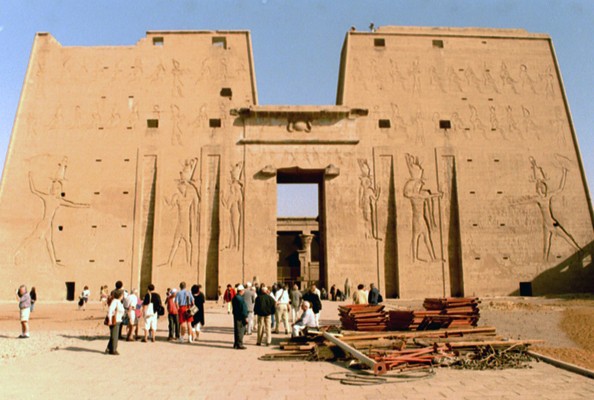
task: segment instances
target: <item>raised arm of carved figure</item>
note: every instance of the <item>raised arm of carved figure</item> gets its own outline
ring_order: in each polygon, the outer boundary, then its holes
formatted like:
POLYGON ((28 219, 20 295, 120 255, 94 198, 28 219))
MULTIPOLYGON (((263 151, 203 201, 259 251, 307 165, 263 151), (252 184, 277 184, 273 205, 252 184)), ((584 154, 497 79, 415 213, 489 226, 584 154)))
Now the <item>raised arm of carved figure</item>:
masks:
POLYGON ((76 208, 89 208, 90 206, 90 204, 86 203, 78 203, 62 198, 60 200, 60 204, 65 207, 76 208))
POLYGON ((567 170, 566 168, 562 168, 562 175, 558 189, 554 190, 551 194, 555 194, 559 193, 564 190, 565 184, 566 184, 567 170))
POLYGON ((29 185, 30 189, 32 193, 40 197, 41 197, 46 194, 44 193, 43 193, 36 189, 34 184, 32 176, 32 172, 31 171, 28 173, 29 185))

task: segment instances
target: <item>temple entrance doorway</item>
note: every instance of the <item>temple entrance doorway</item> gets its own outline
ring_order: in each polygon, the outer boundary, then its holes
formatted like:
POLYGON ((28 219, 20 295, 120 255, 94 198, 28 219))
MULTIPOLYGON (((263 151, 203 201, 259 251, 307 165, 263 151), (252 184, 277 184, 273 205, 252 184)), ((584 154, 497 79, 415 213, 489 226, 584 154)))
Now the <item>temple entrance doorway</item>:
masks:
POLYGON ((277 282, 291 285, 295 282, 302 290, 314 282, 319 287, 324 287, 326 279, 325 267, 324 226, 324 187, 324 170, 304 170, 296 169, 279 169, 277 175, 277 282))

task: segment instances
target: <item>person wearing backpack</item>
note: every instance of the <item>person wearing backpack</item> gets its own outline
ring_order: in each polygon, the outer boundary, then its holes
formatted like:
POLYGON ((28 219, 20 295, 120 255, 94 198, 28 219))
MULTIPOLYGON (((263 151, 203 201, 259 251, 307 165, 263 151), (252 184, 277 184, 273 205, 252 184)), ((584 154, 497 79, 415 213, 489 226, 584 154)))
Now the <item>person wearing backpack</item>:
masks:
POLYGON ((155 286, 152 284, 148 284, 148 290, 144 298, 143 305, 143 313, 145 321, 145 330, 144 337, 141 342, 147 342, 149 331, 151 334, 151 341, 155 343, 156 337, 158 316, 158 312, 162 306, 161 298, 160 298, 159 294, 155 292, 155 286))
POLYGON ((193 315, 190 311, 190 308, 194 305, 193 296, 186 288, 186 282, 181 282, 179 286, 180 290, 175 297, 175 302, 178 307, 178 318, 180 326, 180 331, 179 342, 183 344, 184 337, 187 333, 189 343, 193 343, 193 336, 191 328, 191 324, 193 321, 193 315))
POLYGON ((371 305, 377 305, 383 301, 383 299, 379 291, 375 286, 373 282, 370 285, 370 290, 368 296, 368 303, 371 305))

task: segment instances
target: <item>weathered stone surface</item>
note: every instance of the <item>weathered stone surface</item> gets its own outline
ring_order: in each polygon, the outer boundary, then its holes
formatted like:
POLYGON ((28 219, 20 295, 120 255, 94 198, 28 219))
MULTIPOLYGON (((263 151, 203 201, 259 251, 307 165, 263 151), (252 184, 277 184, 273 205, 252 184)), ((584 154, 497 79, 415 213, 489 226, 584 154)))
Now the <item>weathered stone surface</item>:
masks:
POLYGON ((50 299, 66 297, 66 281, 95 288, 121 278, 126 287, 145 287, 151 281, 162 289, 183 280, 203 283, 210 298, 219 286, 257 278, 268 283, 277 280, 277 183, 298 182, 319 184, 319 283, 324 286, 375 282, 388 297, 507 294, 517 292, 520 282, 531 282, 533 293, 591 290, 594 281, 590 256, 594 234, 592 212, 578 147, 550 37, 518 30, 383 27, 374 32, 347 32, 342 54, 336 106, 259 106, 249 32, 150 32, 133 47, 66 47, 44 32, 36 36, 14 128, 0 192, 0 298, 12 298, 14 288, 21 282, 33 283, 50 299))

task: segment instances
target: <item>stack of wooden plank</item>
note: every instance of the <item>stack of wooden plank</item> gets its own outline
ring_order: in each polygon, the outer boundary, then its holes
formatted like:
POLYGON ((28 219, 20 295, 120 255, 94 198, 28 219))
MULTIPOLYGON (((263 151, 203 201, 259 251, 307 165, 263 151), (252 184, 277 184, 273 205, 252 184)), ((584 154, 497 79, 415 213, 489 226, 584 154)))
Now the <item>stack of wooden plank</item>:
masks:
POLYGON ((364 331, 387 331, 388 316, 383 305, 344 305, 338 307, 342 328, 347 330, 364 331))
POLYGON ((478 298, 426 298, 423 304, 424 308, 429 312, 436 312, 440 315, 449 317, 452 321, 448 326, 454 328, 472 326, 477 326, 480 315, 478 306, 480 302, 478 298))

